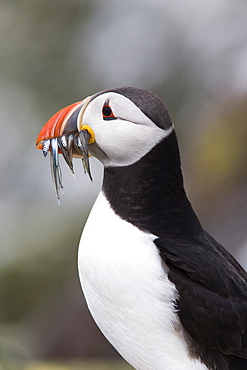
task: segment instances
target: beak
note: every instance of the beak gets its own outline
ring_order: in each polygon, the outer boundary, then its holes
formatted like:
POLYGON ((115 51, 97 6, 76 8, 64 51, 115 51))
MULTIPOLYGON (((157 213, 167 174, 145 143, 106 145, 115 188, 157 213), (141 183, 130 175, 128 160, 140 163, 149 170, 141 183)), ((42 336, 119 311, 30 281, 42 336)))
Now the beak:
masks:
POLYGON ((52 177, 58 202, 60 198, 60 189, 62 189, 62 175, 59 160, 59 153, 62 154, 71 171, 74 175, 73 164, 73 157, 82 159, 84 170, 92 181, 92 179, 89 162, 88 145, 94 142, 94 134, 92 130, 89 126, 83 125, 83 114, 91 98, 90 96, 82 101, 74 103, 60 110, 49 119, 40 132, 36 141, 36 147, 42 150, 45 158, 50 151, 50 161, 52 177))

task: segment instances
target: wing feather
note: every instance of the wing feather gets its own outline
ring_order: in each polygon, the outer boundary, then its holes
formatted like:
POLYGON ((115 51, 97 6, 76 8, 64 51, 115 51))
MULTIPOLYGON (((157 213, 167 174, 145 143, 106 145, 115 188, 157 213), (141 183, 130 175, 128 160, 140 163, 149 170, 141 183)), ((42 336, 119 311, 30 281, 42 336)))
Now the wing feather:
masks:
POLYGON ((159 249, 161 256, 169 267, 169 278, 177 287, 179 294, 179 298, 177 302, 178 312, 182 323, 187 332, 191 335, 192 339, 211 350, 217 350, 226 355, 234 355, 242 358, 247 359, 247 274, 233 257, 218 243, 206 232, 198 238, 196 238, 192 241, 180 240, 167 240, 163 238, 156 239, 155 243, 159 249))

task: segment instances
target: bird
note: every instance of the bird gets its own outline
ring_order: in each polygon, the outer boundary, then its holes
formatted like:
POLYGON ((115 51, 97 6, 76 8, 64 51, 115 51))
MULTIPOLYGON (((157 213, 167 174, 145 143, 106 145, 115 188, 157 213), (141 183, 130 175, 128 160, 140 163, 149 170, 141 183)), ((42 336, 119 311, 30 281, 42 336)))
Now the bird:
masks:
POLYGON ((236 370, 247 369, 247 275, 245 271, 232 255, 203 228, 186 194, 183 178, 177 136, 170 116, 161 99, 154 92, 134 87, 120 87, 101 91, 62 109, 49 119, 38 135, 36 144, 38 149, 42 149, 45 156, 50 152, 51 169, 58 200, 62 186, 62 180, 59 158, 61 153, 73 173, 73 158, 81 158, 85 171, 91 179, 90 156, 96 157, 104 166, 102 187, 88 218, 80 240, 78 256, 78 266, 81 285, 91 315, 104 335, 126 361, 137 370, 236 370))

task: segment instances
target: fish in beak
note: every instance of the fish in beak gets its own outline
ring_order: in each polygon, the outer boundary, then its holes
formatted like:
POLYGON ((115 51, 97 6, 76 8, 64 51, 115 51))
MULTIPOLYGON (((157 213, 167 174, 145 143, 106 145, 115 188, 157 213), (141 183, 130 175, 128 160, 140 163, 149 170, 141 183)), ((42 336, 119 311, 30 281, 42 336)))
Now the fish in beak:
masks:
POLYGON ((58 202, 60 198, 60 190, 63 189, 61 168, 59 162, 59 152, 63 156, 72 173, 74 174, 73 163, 73 158, 81 158, 85 173, 87 173, 91 181, 92 179, 89 161, 88 146, 95 141, 94 133, 90 127, 83 124, 83 114, 91 98, 90 96, 83 100, 70 105, 60 110, 50 118, 41 130, 36 141, 36 147, 42 150, 45 158, 50 151, 50 162, 52 178, 55 189, 58 202))

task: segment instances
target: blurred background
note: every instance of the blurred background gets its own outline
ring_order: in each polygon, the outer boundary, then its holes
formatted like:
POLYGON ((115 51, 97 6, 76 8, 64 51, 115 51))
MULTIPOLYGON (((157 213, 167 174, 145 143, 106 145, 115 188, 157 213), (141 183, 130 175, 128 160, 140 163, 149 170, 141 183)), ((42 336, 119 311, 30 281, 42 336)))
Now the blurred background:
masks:
POLYGON ((61 108, 103 89, 120 86, 135 86, 152 90, 163 99, 175 123, 180 145, 186 188, 191 202, 205 228, 235 256, 247 268, 247 79, 247 1, 210 0, 206 2, 175 0, 97 0, 0 0, 0 123, 1 127, 0 194, 0 370, 48 370, 85 369, 131 369, 120 358, 99 332, 88 313, 79 284, 77 272, 77 248, 84 223, 101 185, 102 167, 96 160, 91 161, 94 185, 85 177, 79 159, 75 165, 76 181, 71 175, 67 166, 63 166, 64 194, 58 207, 50 175, 49 163, 35 147, 36 136, 48 118, 61 108))

